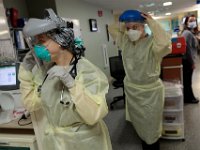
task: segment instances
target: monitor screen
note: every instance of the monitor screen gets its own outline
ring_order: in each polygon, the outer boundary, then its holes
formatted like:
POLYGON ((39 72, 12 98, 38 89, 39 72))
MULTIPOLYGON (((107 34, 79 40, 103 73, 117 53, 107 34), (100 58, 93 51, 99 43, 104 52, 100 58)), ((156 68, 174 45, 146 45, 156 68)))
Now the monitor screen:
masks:
POLYGON ((11 85, 15 85, 16 83, 16 67, 14 66, 2 66, 4 67, 0 67, 0 86, 11 85))
POLYGON ((19 65, 14 63, 15 64, 0 66, 0 90, 14 90, 19 88, 18 73, 18 71, 19 65))

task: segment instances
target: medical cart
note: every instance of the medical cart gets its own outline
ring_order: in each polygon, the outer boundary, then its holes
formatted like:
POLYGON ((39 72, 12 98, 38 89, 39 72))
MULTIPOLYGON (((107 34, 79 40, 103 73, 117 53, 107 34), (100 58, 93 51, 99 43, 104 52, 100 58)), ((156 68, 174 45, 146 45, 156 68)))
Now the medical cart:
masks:
POLYGON ((179 55, 170 55, 164 58, 162 64, 162 80, 164 81, 165 89, 165 99, 163 117, 163 125, 162 138, 167 139, 180 139, 184 140, 184 123, 183 94, 183 77, 182 56, 181 54, 179 55))

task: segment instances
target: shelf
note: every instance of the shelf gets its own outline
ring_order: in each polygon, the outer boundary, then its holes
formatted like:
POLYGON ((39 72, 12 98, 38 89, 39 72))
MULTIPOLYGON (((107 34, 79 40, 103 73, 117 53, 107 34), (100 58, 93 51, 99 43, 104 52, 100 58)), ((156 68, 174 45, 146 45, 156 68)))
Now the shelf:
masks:
POLYGON ((185 140, 184 136, 174 137, 167 136, 163 136, 160 138, 165 139, 178 140, 185 140))
MULTIPOLYGON (((31 124, 24 126, 19 126, 18 123, 18 119, 16 119, 8 123, 2 124, 0 124, 0 128, 9 129, 7 128, 11 129, 9 128, 16 129, 33 129, 33 128, 32 124, 31 124)), ((31 118, 29 118, 25 121, 23 122, 26 123, 31 122, 31 118)))
POLYGON ((164 109, 164 112, 182 112, 184 110, 182 109, 164 109))
POLYGON ((19 27, 13 28, 13 27, 9 27, 10 30, 22 30, 24 29, 19 27))
POLYGON ((164 126, 183 126, 185 124, 183 123, 163 123, 164 126))
POLYGON ((0 41, 6 41, 11 40, 11 38, 1 38, 0 41))
POLYGON ((174 58, 181 57, 181 58, 185 55, 183 54, 169 54, 163 58, 174 58))
POLYGON ((7 141, 11 142, 9 141, 15 142, 19 142, 20 141, 21 142, 32 143, 36 141, 36 139, 35 135, 27 134, 1 134, 0 132, 0 139, 1 143, 3 141, 9 142, 7 141))
POLYGON ((15 134, 9 133, 11 134, 1 134, 0 132, 0 149, 6 150, 10 149, 9 150, 13 149, 20 150, 38 150, 38 148, 36 138, 34 134, 22 134, 24 133, 15 134))
POLYGON ((30 49, 29 48, 21 49, 16 48, 18 52, 29 51, 30 49))
POLYGON ((176 123, 172 124, 174 123, 169 124, 171 123, 165 123, 167 124, 163 124, 162 137, 167 137, 169 139, 184 139, 184 123, 178 124, 179 123, 175 124, 176 123))

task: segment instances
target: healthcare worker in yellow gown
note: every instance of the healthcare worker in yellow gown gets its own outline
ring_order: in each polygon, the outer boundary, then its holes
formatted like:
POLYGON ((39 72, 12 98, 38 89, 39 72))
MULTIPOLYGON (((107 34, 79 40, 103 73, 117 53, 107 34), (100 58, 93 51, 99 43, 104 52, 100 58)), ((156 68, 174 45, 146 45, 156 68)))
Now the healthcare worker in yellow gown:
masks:
POLYGON ((108 91, 108 82, 106 76, 94 65, 85 58, 81 56, 84 50, 81 39, 74 39, 74 34, 72 29, 66 27, 66 23, 54 13, 52 9, 48 9, 45 11, 46 17, 43 19, 30 19, 23 30, 25 36, 32 40, 34 52, 34 55, 46 64, 45 66, 53 66, 42 71, 38 68, 43 68, 37 66, 32 52, 29 52, 24 59, 19 71, 20 87, 22 94, 24 106, 31 112, 43 108, 47 121, 43 135, 43 150, 112 150, 109 134, 106 125, 102 119, 105 117, 108 111, 105 95, 108 91))
POLYGON ((171 40, 170 36, 150 15, 140 12, 136 10, 127 10, 122 13, 119 19, 121 26, 115 24, 109 26, 109 32, 118 45, 122 50, 123 65, 124 65, 126 75, 124 81, 126 100, 126 119, 132 123, 136 130, 139 136, 142 140, 142 145, 144 150, 159 150, 159 139, 161 135, 162 127, 162 117, 164 102, 164 88, 162 82, 159 78, 160 72, 160 65, 163 57, 171 52, 171 40), (145 23, 147 23, 153 34, 149 36, 145 31, 145 23))

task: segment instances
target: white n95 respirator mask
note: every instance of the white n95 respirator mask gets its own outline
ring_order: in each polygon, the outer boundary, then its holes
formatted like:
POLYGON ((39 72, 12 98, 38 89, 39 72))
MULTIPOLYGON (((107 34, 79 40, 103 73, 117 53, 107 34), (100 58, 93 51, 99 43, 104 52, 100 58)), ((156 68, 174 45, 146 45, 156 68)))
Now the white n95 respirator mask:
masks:
POLYGON ((127 34, 129 38, 132 42, 135 41, 137 41, 141 36, 142 32, 138 30, 129 29, 127 33, 127 34))
POLYGON ((196 21, 192 21, 194 22, 189 22, 188 25, 189 28, 193 29, 197 27, 197 25, 196 21))

